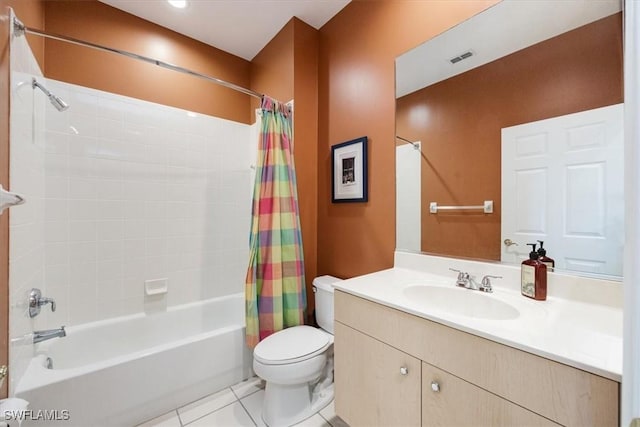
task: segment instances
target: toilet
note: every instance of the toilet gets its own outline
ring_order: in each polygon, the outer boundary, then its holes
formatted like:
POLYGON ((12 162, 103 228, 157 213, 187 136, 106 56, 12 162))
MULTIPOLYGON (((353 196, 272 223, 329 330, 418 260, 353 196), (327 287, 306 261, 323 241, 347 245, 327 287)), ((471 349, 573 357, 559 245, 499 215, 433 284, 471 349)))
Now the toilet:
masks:
POLYGON ((265 393, 262 410, 262 419, 268 427, 281 427, 293 425, 313 415, 330 403, 333 398, 333 332, 334 310, 333 295, 334 291, 333 284, 341 280, 331 276, 322 276, 314 279, 313 288, 315 299, 316 320, 321 329, 308 326, 297 326, 288 328, 273 334, 261 341, 254 349, 253 369, 256 374, 266 382, 265 393))

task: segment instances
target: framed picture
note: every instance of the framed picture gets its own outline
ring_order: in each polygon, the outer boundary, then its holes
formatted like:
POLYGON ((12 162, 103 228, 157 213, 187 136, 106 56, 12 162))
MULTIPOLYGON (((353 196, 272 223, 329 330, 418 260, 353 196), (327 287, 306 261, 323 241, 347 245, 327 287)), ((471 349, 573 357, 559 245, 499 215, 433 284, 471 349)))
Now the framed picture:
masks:
POLYGON ((368 202, 367 163, 367 138, 366 136, 331 146, 332 156, 332 203, 351 202, 368 202))

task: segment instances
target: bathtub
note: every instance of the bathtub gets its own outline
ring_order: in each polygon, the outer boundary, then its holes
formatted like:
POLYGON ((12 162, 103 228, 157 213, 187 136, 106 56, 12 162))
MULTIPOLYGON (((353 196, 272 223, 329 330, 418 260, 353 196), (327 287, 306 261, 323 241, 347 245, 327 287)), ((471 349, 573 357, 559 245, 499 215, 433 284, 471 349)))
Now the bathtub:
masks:
MULTIPOLYGON (((131 426, 159 415, 248 378, 251 374, 252 353, 245 345, 244 293, 170 308, 161 313, 132 315, 67 328, 67 337, 49 340, 36 345, 36 353, 16 389, 15 395, 30 402, 29 409, 47 411, 49 417, 59 420, 54 422, 48 421, 45 425, 76 426, 131 426), (47 368, 48 357, 52 364, 52 369, 47 368)), ((22 425, 43 425, 42 420, 22 425)))

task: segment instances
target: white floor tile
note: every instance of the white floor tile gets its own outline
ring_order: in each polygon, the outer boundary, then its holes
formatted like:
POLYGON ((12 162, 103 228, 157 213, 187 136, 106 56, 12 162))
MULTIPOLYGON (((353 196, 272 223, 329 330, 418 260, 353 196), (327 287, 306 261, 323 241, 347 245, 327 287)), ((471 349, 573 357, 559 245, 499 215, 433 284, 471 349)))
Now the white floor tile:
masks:
POLYGON ((177 411, 172 411, 168 413, 139 425, 138 427, 181 427, 181 424, 176 412, 177 411))
POLYGON ((323 417, 318 414, 316 414, 311 417, 295 425, 294 427, 331 427, 331 426, 323 417))
POLYGON ((212 413, 189 424, 188 427, 253 427, 255 426, 252 420, 240 403, 241 402, 236 402, 212 413))
POLYGON ((334 400, 332 400, 331 403, 321 410, 320 414, 323 418, 329 422, 331 426, 336 427, 348 427, 348 424, 344 422, 341 418, 336 415, 335 411, 334 400))
POLYGON ((260 390, 264 390, 265 386, 264 380, 258 377, 253 377, 246 380, 231 387, 231 388, 238 398, 240 399, 260 390))
POLYGON ((258 427, 266 427, 263 421, 261 416, 262 406, 264 398, 264 390, 260 390, 240 400, 242 404, 258 427))
POLYGON ((183 424, 187 424, 195 420, 211 413, 238 400, 229 387, 219 392, 201 399, 178 409, 179 417, 183 424))

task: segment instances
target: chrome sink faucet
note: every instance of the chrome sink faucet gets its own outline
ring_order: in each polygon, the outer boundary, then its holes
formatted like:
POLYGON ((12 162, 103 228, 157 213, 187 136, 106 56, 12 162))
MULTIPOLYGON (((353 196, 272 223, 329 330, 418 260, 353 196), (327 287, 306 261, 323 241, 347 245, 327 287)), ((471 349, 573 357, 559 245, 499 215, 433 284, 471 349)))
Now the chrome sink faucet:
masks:
POLYGON ((59 337, 65 337, 66 335, 65 326, 61 326, 61 328, 48 330, 34 331, 33 334, 33 342, 34 344, 54 338, 59 337))
POLYGON ((493 292, 492 285, 490 279, 493 278, 502 278, 502 276, 489 275, 485 275, 482 279, 480 283, 477 283, 474 276, 469 275, 469 273, 460 270, 449 268, 449 270, 459 273, 456 280, 456 285, 468 289, 474 290, 478 290, 489 293, 493 292))

